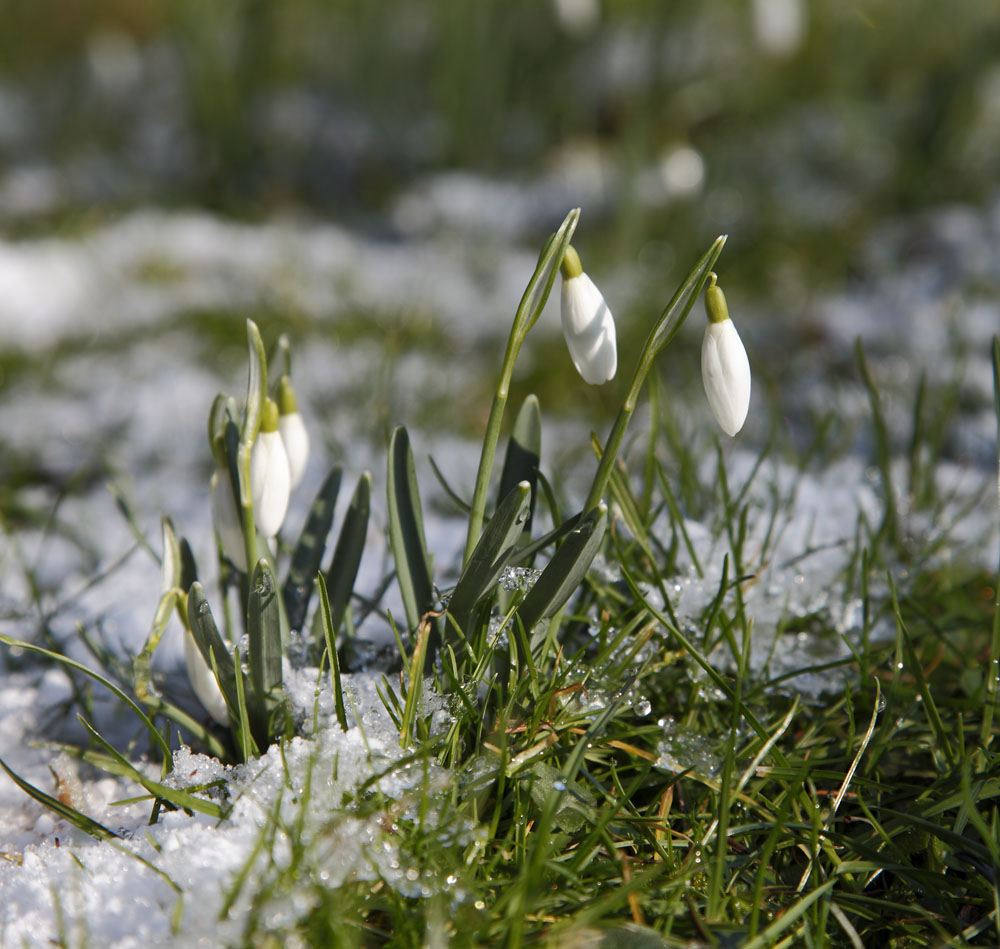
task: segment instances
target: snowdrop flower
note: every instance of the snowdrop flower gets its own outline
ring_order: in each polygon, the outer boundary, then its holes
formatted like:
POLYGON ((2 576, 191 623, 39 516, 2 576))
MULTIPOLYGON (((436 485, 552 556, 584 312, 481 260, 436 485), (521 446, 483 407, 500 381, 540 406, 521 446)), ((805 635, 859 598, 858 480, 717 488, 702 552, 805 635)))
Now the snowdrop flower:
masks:
POLYGON ((288 376, 282 376, 279 384, 278 395, 279 418, 278 429, 287 455, 290 477, 290 486, 293 490, 300 482, 306 466, 309 450, 309 437, 302 418, 297 408, 295 395, 288 376))
POLYGON ((190 630, 184 630, 184 651, 186 668, 189 680, 199 701, 214 721, 222 725, 229 725, 229 710, 212 670, 202 655, 190 630))
POLYGON ((750 369, 746 352, 735 327, 729 316, 724 294, 716 284, 716 274, 709 274, 709 283, 704 292, 708 322, 702 344, 702 374, 704 386, 709 403, 721 428, 730 436, 737 434, 743 426, 748 411, 751 385, 750 369))
POLYGON ((563 279, 561 300, 562 326, 567 345, 574 364, 584 381, 592 385, 602 384, 614 377, 617 366, 616 335, 613 317, 600 291, 583 271, 578 254, 570 245, 565 252, 561 267, 563 279))
POLYGON ((237 569, 246 572, 246 555, 240 515, 235 502, 229 471, 222 467, 217 467, 211 478, 210 489, 210 502, 213 524, 222 550, 237 569))
POLYGON ((269 542, 277 535, 287 512, 290 493, 290 474, 288 458, 278 429, 279 413, 277 404, 269 398, 264 403, 261 414, 261 426, 252 448, 250 462, 250 486, 256 524, 259 531, 269 542))
MULTIPOLYGON (((186 627, 183 632, 184 640, 185 663, 190 683, 199 701, 214 720, 221 724, 229 724, 228 709, 212 671, 201 654, 190 630, 186 627)), ((181 570, 179 562, 179 550, 169 521, 165 520, 163 525, 164 551, 161 566, 161 603, 163 597, 171 592, 178 593, 176 587, 180 580, 181 570)))

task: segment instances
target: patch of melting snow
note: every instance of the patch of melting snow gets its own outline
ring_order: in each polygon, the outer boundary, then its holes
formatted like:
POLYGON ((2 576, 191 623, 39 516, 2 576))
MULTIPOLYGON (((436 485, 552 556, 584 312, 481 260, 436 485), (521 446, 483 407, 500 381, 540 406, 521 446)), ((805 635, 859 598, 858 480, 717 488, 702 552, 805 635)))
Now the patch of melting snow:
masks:
MULTIPOLYGON (((223 802, 231 809, 224 819, 163 812, 157 824, 147 827, 149 802, 113 807, 110 802, 135 795, 135 785, 111 778, 82 782, 67 792, 81 810, 118 832, 122 839, 111 844, 93 842, 46 812, 20 791, 3 786, 0 858, 0 940, 5 945, 42 944, 59 938, 59 908, 80 932, 114 946, 193 945, 210 935, 213 944, 239 944, 253 895, 272 871, 270 856, 255 849, 267 827, 278 827, 273 853, 276 867, 287 865, 292 842, 287 829, 299 826, 309 854, 302 870, 331 887, 353 880, 382 879, 410 897, 430 896, 442 886, 433 873, 417 870, 394 840, 393 825, 420 817, 433 825, 437 795, 448 787, 450 775, 433 764, 393 766, 405 755, 370 675, 344 676, 352 725, 346 733, 335 724, 328 695, 320 705, 320 727, 311 738, 297 738, 244 765, 232 767, 183 747, 174 754, 174 770, 165 780, 171 786, 194 789, 219 782, 206 796, 223 802), (355 808, 359 785, 380 774, 367 793, 378 792, 390 802, 383 808, 355 808), (222 910, 236 880, 249 863, 249 876, 227 914, 222 910), (175 910, 180 930, 171 929, 175 910)), ((50 693, 8 675, 3 691, 2 756, 43 788, 53 786, 43 767, 30 768, 23 743, 50 693)), ((291 924, 310 908, 309 879, 268 908, 270 925, 291 924)), ((311 718, 318 669, 303 669, 288 682, 292 701, 301 716, 311 718)), ((472 841, 477 829, 450 816, 446 844, 461 847, 472 841)))
MULTIPOLYGON (((849 644, 858 645, 863 637, 863 606, 858 595, 850 595, 849 574, 855 561, 859 517, 876 526, 883 515, 877 476, 854 456, 833 463, 821 472, 803 472, 779 463, 770 475, 762 471, 747 488, 744 502, 750 507, 744 551, 742 592, 746 615, 753 621, 749 669, 755 679, 783 679, 775 688, 813 699, 842 688, 850 670, 809 669, 852 659, 849 644)), ((982 518, 982 499, 991 486, 983 473, 953 466, 938 467, 939 488, 949 491, 949 499, 932 514, 916 511, 903 519, 907 529, 918 536, 917 550, 938 542, 935 563, 958 557, 995 569, 1000 548, 995 518, 982 518)), ((678 558, 680 571, 666 586, 671 606, 686 634, 700 644, 704 636, 703 618, 719 591, 729 542, 725 532, 713 533, 705 525, 688 521, 685 526, 704 575, 699 573, 683 546, 678 558)), ((758 460, 755 455, 737 450, 726 462, 734 497, 758 460)), ((886 616, 874 616, 868 634, 871 642, 885 641, 895 635, 895 626, 886 616)), ((736 660, 728 644, 719 643, 708 657, 718 669, 732 669, 736 660)), ((870 589, 874 604, 885 599, 887 588, 883 579, 874 577, 870 589)), ((665 546, 669 546, 671 527, 667 514, 654 527, 665 546)), ((643 592, 653 607, 664 610, 661 592, 652 586, 643 592)), ((897 484, 902 482, 903 462, 896 465, 897 484)), ((896 577, 905 577, 906 566, 898 566, 896 577)), ((732 582, 734 568, 730 562, 728 582, 732 582)), ((729 596, 722 609, 731 608, 729 596)))
POLYGON ((180 312, 213 309, 272 308, 320 319, 359 308, 411 312, 418 309, 434 314, 455 338, 469 342, 504 331, 535 263, 533 254, 505 244, 491 250, 488 271, 477 265, 482 251, 468 241, 443 237, 403 243, 366 239, 330 224, 306 224, 291 221, 246 225, 198 212, 170 213, 149 210, 133 212, 80 238, 50 238, 0 242, 0 345, 38 351, 64 338, 92 337, 155 324, 180 312))

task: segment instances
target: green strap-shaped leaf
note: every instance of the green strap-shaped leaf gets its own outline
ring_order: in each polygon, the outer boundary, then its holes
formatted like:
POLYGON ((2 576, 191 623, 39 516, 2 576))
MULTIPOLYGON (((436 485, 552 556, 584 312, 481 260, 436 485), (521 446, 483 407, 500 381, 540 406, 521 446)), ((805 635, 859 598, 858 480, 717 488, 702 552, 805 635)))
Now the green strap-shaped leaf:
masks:
POLYGON ((541 418, 540 405, 536 396, 532 394, 526 398, 519 411, 508 443, 502 472, 498 497, 503 501, 522 480, 530 485, 530 504, 528 516, 524 524, 522 543, 528 543, 535 508, 541 448, 541 418))
POLYGON ((262 559, 257 564, 253 572, 249 595, 247 624, 248 642, 248 662, 255 706, 269 714, 280 698, 280 689, 282 682, 282 637, 277 582, 272 568, 268 562, 262 559))
POLYGON ((219 687, 235 720, 238 714, 237 685, 237 669, 229 653, 229 648, 221 636, 214 620, 209 602, 200 583, 196 582, 189 588, 187 609, 189 627, 199 651, 209 666, 215 670, 219 687))
POLYGON ((603 540, 607 524, 607 506, 602 502, 587 516, 568 535, 523 601, 516 615, 529 635, 537 623, 552 616, 559 611, 579 586, 598 551, 603 540))
POLYGON ((433 592, 429 558, 426 549, 419 495, 415 475, 413 456, 407 432, 404 427, 397 427, 391 435, 388 452, 387 496, 389 535, 399 586, 410 631, 416 631, 422 616, 433 607, 433 592))
POLYGON ((197 581, 197 565, 192 551, 187 539, 182 537, 179 541, 180 564, 181 566, 180 573, 179 586, 181 590, 189 590, 191 585, 197 581))
POLYGON ((299 630, 304 622, 312 592, 316 574, 320 567, 332 523, 342 477, 342 468, 334 467, 329 473, 314 501, 305 525, 294 549, 287 577, 282 591, 290 628, 299 630))
POLYGON ((340 631, 344 616, 354 587, 365 545, 370 512, 372 477, 371 472, 364 472, 359 479, 349 507, 345 515, 335 548, 331 565, 326 575, 326 584, 329 595, 332 630, 334 637, 340 631))
POLYGON ((459 628, 468 633, 467 625, 474 608, 479 601, 493 586, 508 563, 530 515, 532 491, 527 481, 521 481, 507 494, 481 536, 453 592, 448 609, 459 628))

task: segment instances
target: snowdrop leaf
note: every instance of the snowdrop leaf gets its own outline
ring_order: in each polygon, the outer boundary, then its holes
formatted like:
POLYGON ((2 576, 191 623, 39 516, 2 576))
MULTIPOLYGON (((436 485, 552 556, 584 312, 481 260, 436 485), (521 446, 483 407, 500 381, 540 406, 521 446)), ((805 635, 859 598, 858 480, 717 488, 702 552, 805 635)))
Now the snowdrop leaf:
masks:
POLYGON ((523 480, 507 494, 481 536, 453 592, 448 609, 459 628, 467 632, 469 619, 476 604, 493 586, 508 563, 530 514, 531 486, 523 480))
POLYGON ((248 602, 247 622, 249 667, 255 705, 270 712, 276 703, 282 682, 282 635, 277 583, 272 566, 262 558, 253 571, 248 602))
POLYGON ((186 538, 182 537, 179 540, 180 572, 179 584, 180 590, 189 590, 191 585, 197 580, 197 565, 189 543, 186 538))
POLYGON ((603 540, 607 524, 607 506, 602 502, 585 517, 568 535, 525 598, 518 610, 517 614, 526 632, 530 632, 539 621, 552 617, 561 608, 580 585, 600 547, 603 540))
POLYGON ((433 607, 433 593, 429 558, 426 548, 419 495, 415 475, 413 456, 406 428, 398 427, 393 432, 389 442, 387 490, 389 537, 409 630, 416 631, 422 616, 433 607))
POLYGON ((339 533, 331 565, 326 576, 326 586, 329 592, 332 629, 334 636, 339 632, 354 587, 365 545, 369 518, 372 483, 371 472, 364 472, 359 479, 339 533))
POLYGON ((216 460, 220 466, 225 467, 225 455, 224 451, 226 430, 230 421, 236 422, 239 416, 239 410, 235 399, 220 392, 214 399, 210 412, 208 422, 208 429, 209 443, 216 460))
POLYGON ((499 498, 505 499, 521 481, 527 482, 530 488, 530 504, 521 539, 525 544, 530 538, 538 481, 541 447, 541 428, 542 424, 539 400, 532 394, 526 398, 519 411, 508 443, 500 481, 499 498))
POLYGON ((338 465, 329 472, 314 501, 305 524, 293 551, 291 562, 282 591, 290 628, 299 630, 304 622, 312 592, 315 576, 320 567, 333 520, 336 503, 342 479, 342 470, 338 465))

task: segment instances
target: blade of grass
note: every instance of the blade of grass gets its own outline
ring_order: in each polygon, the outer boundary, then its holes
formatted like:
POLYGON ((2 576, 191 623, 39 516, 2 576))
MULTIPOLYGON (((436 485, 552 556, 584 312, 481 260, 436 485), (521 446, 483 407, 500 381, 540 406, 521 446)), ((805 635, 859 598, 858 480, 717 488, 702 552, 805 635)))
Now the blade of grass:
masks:
POLYGON ((68 668, 81 673, 96 681, 110 691, 136 714, 152 738, 154 745, 160 749, 165 759, 172 759, 172 751, 155 726, 135 701, 112 681, 94 670, 64 655, 24 641, 0 634, 0 642, 8 647, 27 651, 44 656, 68 668))
POLYGON ((331 683, 333 691, 336 717, 343 731, 348 731, 348 726, 344 702, 339 659, 337 651, 332 613, 325 581, 321 573, 317 573, 317 584, 320 592, 322 628, 327 651, 330 660, 331 674, 331 683))
POLYGON ((1 758, 0 766, 18 787, 49 810, 90 836, 100 840, 109 840, 118 839, 118 834, 69 805, 37 788, 14 772, 1 758))
MULTIPOLYGON (((986 677, 986 691, 980 731, 980 745, 984 752, 988 750, 993 740, 993 722, 997 701, 998 685, 1000 685, 1000 566, 999 564, 994 585, 995 591, 993 621, 986 677)), ((1000 336, 993 335, 991 357, 993 375, 994 397, 994 409, 997 422, 997 496, 998 514, 1000 514, 1000 336)))
POLYGON ((104 738, 91 723, 81 716, 78 716, 79 721, 104 751, 118 762, 128 776, 147 790, 154 797, 167 801, 178 808, 201 813, 220 819, 225 817, 228 811, 218 804, 199 797, 184 790, 164 785, 149 778, 133 765, 104 738))

